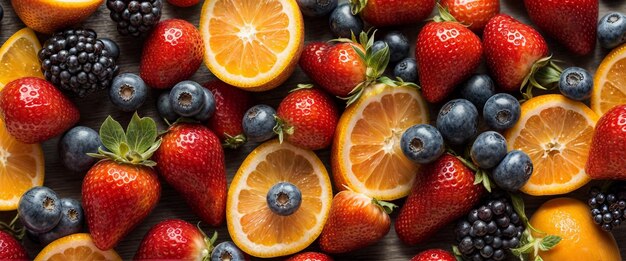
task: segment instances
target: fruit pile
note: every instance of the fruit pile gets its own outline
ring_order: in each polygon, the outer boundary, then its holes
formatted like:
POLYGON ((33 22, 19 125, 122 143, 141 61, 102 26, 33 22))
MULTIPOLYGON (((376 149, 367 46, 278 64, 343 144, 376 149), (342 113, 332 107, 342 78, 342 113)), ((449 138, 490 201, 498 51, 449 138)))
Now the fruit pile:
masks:
MULTIPOLYGON (((611 11, 600 17, 599 0, 523 0, 523 5, 532 24, 502 12, 500 0, 349 0, 239 0, 73 0, 11 0, 11 10, 28 27, 15 32, 0 48, 0 212, 0 260, 122 260, 118 252, 154 216, 158 204, 177 204, 194 217, 169 217, 154 223, 133 253, 121 253, 132 260, 248 260, 260 258, 280 258, 291 261, 353 259, 355 254, 377 248, 386 251, 381 242, 396 242, 410 251, 448 233, 450 249, 427 249, 414 255, 411 261, 486 260, 622 260, 614 235, 626 220, 626 101, 626 15, 611 11), (75 188, 42 186, 60 183, 44 181, 45 171, 57 161, 83 185, 75 188), (610 52, 594 70, 568 65, 553 50, 587 59, 596 52, 596 44, 610 52), (544 203, 528 218, 523 199, 544 200, 532 196, 574 195, 589 183, 594 183, 585 202, 563 196, 544 203), (103 107, 88 103, 107 93, 115 118, 103 107), (200 22, 168 17, 194 11, 199 14, 200 22), (197 74, 203 64, 215 76, 199 82, 197 74), (62 197, 54 191, 81 190, 79 199, 62 197), (97 17, 107 20, 92 28, 82 27, 82 22, 97 17), (85 117, 101 119, 99 129, 83 126, 85 117), (141 51, 134 55, 115 40, 141 46, 141 51), (58 146, 57 153, 43 154, 41 144, 58 146), (227 173, 226 164, 239 163, 233 177, 227 173), (314 35, 332 35, 337 39, 310 39, 314 35), (317 156, 320 151, 331 155, 327 163, 317 156), (120 35, 112 39, 99 37, 110 31, 120 35), (224 232, 206 234, 202 226, 224 232), (101 6, 109 17, 95 14, 101 6), (305 35, 310 29, 329 31, 305 35), (544 36, 556 42, 550 46, 544 36)), ((0 22, 5 10, 0 5, 0 22)))

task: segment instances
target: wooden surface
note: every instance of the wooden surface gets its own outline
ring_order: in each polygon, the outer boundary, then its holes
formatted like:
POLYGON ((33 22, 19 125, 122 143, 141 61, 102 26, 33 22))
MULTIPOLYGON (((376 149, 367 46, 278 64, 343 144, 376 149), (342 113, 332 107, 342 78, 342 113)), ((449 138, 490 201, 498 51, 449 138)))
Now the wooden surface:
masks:
MULTIPOLYGON (((336 256, 336 260, 407 260, 422 250, 435 247, 447 249, 454 243, 453 226, 449 225, 436 234, 431 240, 416 246, 408 246, 401 243, 392 228, 388 235, 378 244, 349 254, 336 256)), ((150 227, 167 218, 180 218, 196 224, 199 219, 191 213, 180 196, 164 182, 162 196, 157 207, 148 218, 120 242, 116 250, 126 260, 131 259, 144 235, 150 227)), ((142 40, 118 35, 114 22, 109 19, 109 12, 104 5, 84 23, 85 27, 94 29, 100 37, 107 37, 116 40, 121 48, 121 57, 118 61, 121 72, 138 72, 139 55, 142 48, 142 40)), ((45 185, 55 190, 60 196, 80 199, 81 184, 84 173, 74 173, 64 168, 59 159, 57 151, 58 137, 44 143, 46 170, 45 185)), ((108 114, 115 118, 122 121, 125 126, 131 116, 114 108, 105 92, 98 92, 82 100, 75 100, 81 111, 80 125, 88 126, 97 130, 108 114)), ((583 57, 575 57, 562 51, 562 47, 549 40, 551 49, 556 57, 573 65, 584 67, 593 72, 607 52, 598 48, 593 54, 583 57)), ((285 84, 275 90, 255 95, 257 102, 276 106, 289 89, 293 88, 298 83, 306 83, 311 81, 298 69, 285 84)), ((0 39, 2 43, 11 35, 24 26, 13 12, 9 0, 0 0, 5 12, 1 28, 0 39)), ((306 41, 331 39, 326 18, 305 19, 306 41)), ((172 18, 179 18, 187 20, 197 25, 199 20, 201 4, 190 8, 177 8, 165 3, 163 19, 172 18)), ((227 171, 229 183, 244 157, 258 144, 249 144, 236 151, 226 150, 227 171)), ((502 0, 502 12, 510 14, 526 23, 530 23, 521 0, 502 0)), ((626 0, 600 0, 600 17, 610 10, 626 11, 626 0)), ((159 93, 153 92, 150 98, 140 110, 140 115, 158 118, 155 107, 155 98, 159 93)), ((626 258, 626 225, 613 232, 620 246, 622 256, 626 258)), ((529 214, 541 204, 552 197, 526 197, 527 210, 529 214)), ((214 78, 204 66, 191 78, 201 83, 214 78)), ((422 24, 400 28, 410 37, 412 44, 422 24)), ((25 240, 29 252, 32 258, 37 254, 41 247, 25 240)), ((216 228, 219 233, 219 242, 229 239, 226 227, 216 228)), ((15 215, 15 212, 0 212, 0 220, 5 222, 15 215)), ((570 195, 584 200, 588 186, 570 195)), ((328 164, 328 151, 319 151, 318 156, 328 164)), ((46 40, 46 35, 39 35, 42 42, 46 40)), ((315 242, 309 249, 318 249, 315 242)), ((162 130, 164 128, 163 121, 158 121, 162 130)), ((202 226, 208 232, 215 229, 202 226)), ((380 30, 379 35, 385 34, 385 30, 380 30)))

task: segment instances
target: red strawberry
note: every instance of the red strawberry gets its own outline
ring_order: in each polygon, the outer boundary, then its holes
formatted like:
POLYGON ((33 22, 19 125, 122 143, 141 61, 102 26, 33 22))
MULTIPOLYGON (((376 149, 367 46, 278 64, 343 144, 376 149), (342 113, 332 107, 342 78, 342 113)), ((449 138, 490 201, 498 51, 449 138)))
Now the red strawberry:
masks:
POLYGON ((418 65, 418 73, 423 95, 428 102, 435 103, 443 101, 454 89, 457 85, 471 76, 471 75, 479 65, 482 55, 482 46, 479 38, 470 30, 461 24, 456 22, 442 21, 444 22, 431 22, 424 26, 417 38, 415 55, 418 65))
POLYGON ((22 245, 14 238, 10 234, 0 230, 0 260, 29 260, 26 252, 22 245))
POLYGON ((304 253, 297 254, 286 260, 287 261, 333 261, 332 257, 329 256, 325 254, 317 252, 302 252, 304 253))
POLYGON ((454 255, 449 252, 439 249, 429 249, 424 251, 413 257, 410 261, 455 261, 457 260, 454 255))
POLYGON ((280 104, 277 111, 277 125, 275 129, 278 134, 281 141, 284 139, 293 144, 302 148, 313 150, 323 149, 329 146, 332 141, 334 133, 338 120, 338 110, 332 99, 323 92, 310 86, 301 86, 285 97, 280 104))
POLYGON ((103 159, 90 169, 83 180, 82 189, 82 202, 89 230, 96 246, 104 251, 116 246, 118 242, 146 217, 155 207, 160 197, 161 187, 156 173, 152 167, 155 163, 149 159, 154 151, 159 147, 160 141, 155 141, 157 137, 156 123, 150 118, 140 118, 136 113, 132 118, 125 133, 121 125, 109 116, 102 125, 100 129, 101 141, 108 151, 100 149, 98 154, 89 154, 103 159))
POLYGON ((389 214, 396 205, 385 202, 375 200, 363 194, 347 190, 344 190, 335 195, 333 199, 328 219, 320 236, 319 242, 322 250, 328 253, 343 253, 353 251, 374 244, 384 237, 390 230, 391 222, 389 214))
POLYGON ((39 78, 27 77, 12 81, 5 86, 0 93, 0 115, 5 123, 7 128, 8 132, 18 140, 25 143, 37 143, 45 141, 62 133, 70 128, 77 123, 80 117, 79 111, 75 105, 57 89, 51 83, 39 78))
POLYGON ((535 30, 531 27, 516 20, 508 15, 501 14, 492 18, 487 24, 483 32, 483 44, 486 61, 491 73, 497 84, 502 90, 509 92, 518 90, 521 88, 525 78, 530 74, 533 64, 541 60, 549 55, 548 47, 543 37, 535 30))
MULTIPOLYGON (((327 88, 321 85, 320 83, 325 73, 328 73, 324 57, 326 53, 333 45, 326 42, 310 42, 305 46, 303 51, 300 57, 299 64, 301 68, 309 78, 318 84, 327 91, 336 95, 332 90, 332 88, 327 88)), ((333 87, 334 85, 329 86, 333 87)), ((336 92, 340 92, 339 90, 336 92)))
POLYGON ((195 26, 186 21, 178 19, 170 19, 159 22, 154 28, 145 42, 140 64, 140 76, 148 85, 154 88, 163 89, 172 87, 177 83, 187 79, 193 75, 201 65, 204 53, 203 48, 203 41, 199 32, 195 26))
POLYGON ((236 148, 243 144, 246 140, 243 134, 242 121, 244 114, 251 105, 251 99, 249 93, 220 81, 216 80, 205 83, 204 86, 211 91, 215 99, 216 105, 215 112, 208 122, 208 127, 222 140, 225 147, 230 148, 236 148))
POLYGON ((155 154, 155 159, 158 164, 157 168, 161 176, 181 194, 194 213, 198 215, 203 221, 213 226, 219 226, 225 218, 225 212, 227 189, 225 162, 223 149, 217 136, 206 127, 200 124, 180 123, 171 126, 168 131, 162 138, 162 144, 155 154))
POLYGON ((395 229, 400 239, 407 244, 415 245, 429 238, 446 225, 469 212, 475 204, 479 202, 480 198, 484 192, 484 187, 480 184, 474 185, 474 173, 457 158, 446 153, 436 161, 424 166, 422 173, 418 174, 418 179, 414 184, 409 196, 401 209, 395 224, 395 229))
POLYGON ((179 7, 190 7, 199 3, 201 1, 199 0, 168 0, 166 1, 172 5, 179 7))
POLYGON ((595 48, 599 5, 598 0, 571 0, 567 1, 557 0, 524 0, 526 9, 532 21, 542 30, 562 44, 569 50, 574 53, 580 55, 584 55, 589 53, 595 48))
POLYGON ((480 33, 491 18, 500 12, 500 0, 441 0, 441 5, 447 8, 449 12, 456 20, 465 25, 467 25, 469 29, 475 32, 480 33))
POLYGON ((614 107, 603 115, 596 124, 586 165, 586 173, 591 177, 595 179, 609 179, 626 180, 626 152, 626 104, 614 107))
POLYGON ((435 5, 435 0, 399 0, 395 1, 383 0, 350 0, 353 12, 360 13, 363 20, 375 27, 379 27, 408 24, 415 24, 427 18, 431 13, 435 5))
POLYGON ((209 259, 215 238, 210 239, 197 227, 185 221, 178 219, 171 219, 160 222, 151 228, 144 237, 133 260, 200 260, 209 259))

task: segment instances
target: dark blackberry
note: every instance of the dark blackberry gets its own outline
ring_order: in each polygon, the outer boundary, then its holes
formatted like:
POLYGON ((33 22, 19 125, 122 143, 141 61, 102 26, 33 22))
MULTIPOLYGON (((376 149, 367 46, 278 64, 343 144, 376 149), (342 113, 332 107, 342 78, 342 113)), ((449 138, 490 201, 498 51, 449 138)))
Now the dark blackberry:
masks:
POLYGON ((508 198, 501 194, 496 193, 482 205, 469 212, 467 216, 458 222, 455 231, 457 241, 459 250, 465 260, 505 260, 511 248, 519 247, 524 227, 517 213, 513 210, 513 206, 508 198))
POLYGON ((51 82, 58 88, 75 93, 79 96, 83 97, 97 90, 104 89, 109 87, 112 79, 118 71, 116 60, 105 48, 104 43, 97 39, 97 35, 92 29, 69 29, 67 30, 58 32, 52 35, 44 44, 38 55, 42 70, 47 80, 51 82))
POLYGON ((609 231, 626 221, 626 184, 618 183, 611 186, 604 192, 596 187, 590 189, 588 203, 591 209, 592 220, 605 231, 609 231))
POLYGON ((111 19, 117 23, 117 29, 120 34, 125 35, 131 35, 137 37, 149 31, 158 23, 161 17, 163 4, 161 0, 107 0, 107 8, 111 11, 110 15, 111 19))

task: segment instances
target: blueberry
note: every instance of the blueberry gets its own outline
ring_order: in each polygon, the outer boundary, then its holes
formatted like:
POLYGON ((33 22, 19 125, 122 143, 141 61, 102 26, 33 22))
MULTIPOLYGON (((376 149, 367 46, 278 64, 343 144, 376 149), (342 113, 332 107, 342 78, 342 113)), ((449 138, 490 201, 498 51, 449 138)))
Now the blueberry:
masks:
POLYGON ((415 59, 413 58, 406 58, 402 60, 394 67, 394 76, 402 79, 403 81, 408 82, 416 82, 417 80, 417 64, 415 59))
POLYGON ((206 88, 202 88, 202 89, 204 93, 204 103, 203 108, 199 113, 194 116, 195 119, 202 122, 206 121, 213 116, 214 113, 216 108, 216 102, 214 97, 211 91, 206 88))
POLYGON ((448 102, 443 106, 439 112, 436 122, 437 129, 438 129, 444 138, 452 144, 457 145, 464 144, 476 135, 478 127, 478 112, 475 106, 467 100, 463 99, 456 99, 448 102))
POLYGON ((494 182, 502 189, 510 191, 517 191, 528 181, 533 171, 533 165, 528 155, 520 150, 514 150, 509 152, 493 171, 492 174, 494 182))
POLYGON ((339 0, 296 0, 303 15, 311 17, 318 17, 326 15, 336 8, 339 0))
POLYGON ((61 160, 65 167, 70 170, 76 172, 83 172, 88 170, 97 160, 86 153, 97 153, 99 147, 105 148, 104 147, 97 132, 90 128, 82 126, 76 126, 68 131, 62 138, 59 143, 59 152, 61 160))
POLYGON ((330 28, 332 32, 336 37, 347 38, 351 38, 352 34, 359 35, 363 30, 363 22, 359 15, 353 15, 351 11, 351 7, 349 3, 343 3, 345 4, 338 5, 330 15, 329 20, 330 28))
POLYGON ((489 169, 494 167, 506 156, 507 152, 507 144, 505 139, 502 135, 497 132, 493 131, 488 131, 480 134, 475 140, 471 148, 470 153, 473 162, 481 168, 485 169, 489 169))
POLYGON ((375 41, 370 48, 372 53, 375 53, 383 49, 388 46, 384 41, 380 40, 376 41, 375 41))
POLYGON ((597 30, 599 43, 603 48, 610 49, 614 48, 620 45, 626 41, 626 17, 624 14, 617 12, 610 12, 601 18, 598 24, 597 30))
POLYGON ((40 242, 44 244, 48 244, 53 241, 59 238, 72 234, 77 233, 81 230, 84 220, 83 210, 80 203, 77 200, 69 198, 64 198, 59 201, 61 201, 62 217, 58 225, 51 230, 45 233, 39 235, 40 242))
POLYGON ((60 221, 62 217, 62 207, 59 199, 56 193, 48 187, 38 186, 30 189, 24 193, 20 199, 18 206, 18 212, 19 218, 25 227, 35 233, 42 233, 52 230, 60 221))
POLYGON ((410 49, 409 45, 409 41, 405 35, 398 31, 391 31, 383 38, 384 42, 386 42, 389 47, 390 57, 390 62, 397 62, 407 57, 410 49))
POLYGON ((302 196, 301 192, 294 184, 287 182, 280 182, 271 187, 266 196, 267 203, 271 211, 279 215, 286 216, 290 215, 297 211, 301 204, 302 200, 302 196))
POLYGON ((212 250, 211 257, 211 261, 221 261, 225 260, 234 261, 246 261, 246 256, 232 241, 226 241, 219 244, 212 250))
POLYGON ((567 97, 573 100, 580 101, 586 100, 590 98, 593 86, 593 79, 589 72, 583 68, 577 67, 571 67, 564 70, 560 76, 559 85, 559 89, 562 94, 567 97))
POLYGON ((115 77, 109 90, 109 97, 112 103, 118 108, 123 111, 129 112, 136 111, 146 101, 148 94, 148 87, 139 76, 131 73, 124 73, 115 77))
POLYGON ((115 59, 118 59, 120 55, 120 51, 119 47, 116 42, 108 38, 101 38, 97 39, 99 40, 103 43, 104 47, 104 48, 110 55, 112 57, 115 59))
POLYGON ((460 89, 460 93, 461 97, 468 100, 474 104, 479 111, 482 110, 487 100, 495 94, 495 85, 491 77, 485 74, 475 74, 461 85, 460 89))
POLYGON ((276 112, 273 108, 267 105, 261 104, 260 105, 256 105, 247 110, 243 117, 242 124, 244 134, 249 141, 256 142, 262 142, 268 140, 273 137, 276 133, 272 130, 276 124, 275 116, 276 112))
POLYGON ((426 164, 432 162, 441 156, 445 150, 443 138, 436 128, 427 124, 418 124, 407 129, 403 134, 401 138, 401 148, 405 156, 417 163, 422 164, 426 164))
POLYGON ((169 97, 170 93, 168 90, 167 92, 163 92, 158 98, 157 103, 157 110, 160 116, 165 119, 171 123, 175 122, 179 117, 179 116, 173 109, 170 103, 169 97))
POLYGON ((205 99, 204 94, 203 87, 197 83, 192 81, 184 81, 175 85, 170 92, 169 99, 171 105, 173 110, 179 115, 185 117, 192 117, 200 112, 203 108, 205 99))
POLYGON ((483 117, 489 127, 499 131, 511 128, 519 119, 521 112, 519 101, 509 94, 504 93, 500 93, 494 95, 488 99, 483 108, 483 117))

